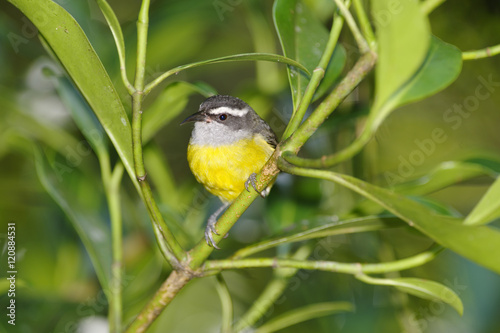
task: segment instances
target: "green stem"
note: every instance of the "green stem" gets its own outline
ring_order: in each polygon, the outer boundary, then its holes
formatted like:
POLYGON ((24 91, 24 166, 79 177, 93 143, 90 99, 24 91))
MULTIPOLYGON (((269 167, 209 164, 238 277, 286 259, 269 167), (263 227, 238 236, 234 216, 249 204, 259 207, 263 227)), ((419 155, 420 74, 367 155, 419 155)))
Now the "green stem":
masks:
POLYGON ((354 19, 349 11, 348 7, 351 1, 349 0, 345 3, 341 0, 334 0, 342 15, 346 21, 355 39, 359 49, 362 54, 367 53, 370 49, 368 44, 363 35, 360 31, 354 19))
POLYGON ((283 135, 283 139, 287 138, 298 128, 304 117, 304 116, 319 85, 324 76, 325 72, 336 46, 344 21, 342 17, 335 13, 334 15, 332 27, 330 33, 329 39, 318 65, 314 70, 311 78, 306 88, 304 95, 301 99, 298 107, 287 126, 283 135))
MULTIPOLYGON (((142 3, 137 24, 138 35, 137 50, 136 76, 134 85, 136 90, 132 96, 132 139, 134 159, 134 165, 136 176, 140 186, 144 201, 153 224, 153 228, 159 229, 168 247, 168 253, 165 248, 160 245, 160 249, 165 257, 169 259, 169 263, 174 267, 179 267, 179 261, 185 257, 185 253, 166 224, 153 196, 147 177, 144 164, 142 144, 142 103, 144 96, 143 91, 144 85, 148 25, 148 20, 149 0, 144 0, 142 3)), ((161 245, 163 240, 156 233, 158 244, 161 245)))
POLYGON ((219 297, 221 301, 222 313, 222 318, 221 333, 232 333, 233 310, 233 306, 231 296, 226 283, 224 279, 220 273, 215 277, 217 278, 216 289, 218 293, 219 297))
MULTIPOLYGON (((283 268, 274 270, 274 277, 267 285, 265 289, 253 303, 249 310, 245 313, 235 325, 234 331, 237 332, 245 331, 256 323, 261 318, 266 314, 269 309, 284 292, 289 283, 290 279, 297 273, 298 269, 296 268, 283 268)), ((300 247, 291 258, 294 260, 304 260, 308 258, 312 251, 312 247, 308 244, 307 244, 300 247)))
POLYGON ((371 49, 374 49, 376 44, 376 40, 372 27, 364 9, 363 5, 362 0, 353 0, 353 4, 364 36, 368 43, 371 49))
POLYGON ((465 60, 473 60, 485 58, 494 56, 500 54, 500 44, 495 46, 494 46, 483 49, 478 50, 468 51, 462 53, 462 59, 465 60))
POLYGON ((340 104, 356 87, 371 70, 374 66, 377 58, 376 54, 372 52, 368 52, 362 56, 351 70, 335 89, 327 97, 316 109, 300 126, 293 134, 293 135, 284 142, 282 150, 285 151, 289 150, 296 154, 300 148, 314 133, 317 129, 340 104))
POLYGON ((446 1, 447 0, 427 0, 422 2, 421 7, 422 11, 427 15, 431 13, 433 10, 446 1))
POLYGON ((144 308, 125 331, 125 333, 142 333, 146 331, 152 323, 161 313, 166 306, 168 306, 177 294, 194 276, 189 271, 183 270, 174 270, 162 285, 144 308))
POLYGON ((294 165, 303 167, 320 168, 326 168, 331 167, 341 162, 351 158, 357 154, 371 139, 371 131, 365 130, 360 137, 357 138, 354 142, 344 149, 332 155, 322 157, 318 159, 311 159, 301 158, 289 151, 284 152, 282 156, 290 163, 294 165))
POLYGON ((384 273, 404 270, 420 266, 433 260, 444 248, 434 245, 431 249, 408 258, 382 263, 368 264, 370 263, 343 263, 331 261, 314 261, 287 259, 271 258, 255 258, 236 260, 212 260, 206 261, 202 267, 204 272, 210 273, 229 269, 274 267, 275 268, 290 268, 327 271, 332 272, 351 274, 355 275, 359 273, 372 274, 380 274, 384 273))
POLYGON ((122 221, 120 199, 120 185, 123 174, 124 168, 122 163, 118 162, 112 173, 111 171, 109 155, 106 150, 97 148, 96 152, 100 165, 102 181, 108 206, 111 226, 112 258, 111 271, 111 280, 109 286, 109 291, 106 291, 109 305, 108 318, 110 333, 117 333, 121 332, 122 316, 122 274, 123 266, 122 259, 123 255, 122 234, 122 221))
POLYGON ((150 0, 143 0, 141 6, 140 11, 138 16, 137 27, 137 50, 136 69, 136 73, 135 81, 134 85, 136 90, 142 92, 144 88, 144 83, 146 60, 147 38, 148 33, 149 17, 149 10, 150 0))
POLYGON ((108 183, 108 187, 106 191, 110 214, 112 239, 112 252, 113 256, 112 269, 112 279, 110 285, 113 302, 110 302, 110 306, 109 315, 113 318, 110 318, 110 332, 115 333, 121 332, 122 314, 122 284, 123 260, 122 221, 120 199, 120 185, 124 169, 123 164, 118 161, 111 175, 111 178, 108 183))

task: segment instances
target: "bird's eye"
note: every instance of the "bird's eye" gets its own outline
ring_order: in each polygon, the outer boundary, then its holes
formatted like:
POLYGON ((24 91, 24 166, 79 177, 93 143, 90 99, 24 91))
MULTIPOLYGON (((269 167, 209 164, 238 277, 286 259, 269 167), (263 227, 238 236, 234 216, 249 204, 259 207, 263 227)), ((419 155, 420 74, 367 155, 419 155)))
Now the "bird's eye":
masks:
POLYGON ((227 119, 227 115, 226 114, 222 114, 220 115, 219 116, 219 120, 223 121, 227 119))

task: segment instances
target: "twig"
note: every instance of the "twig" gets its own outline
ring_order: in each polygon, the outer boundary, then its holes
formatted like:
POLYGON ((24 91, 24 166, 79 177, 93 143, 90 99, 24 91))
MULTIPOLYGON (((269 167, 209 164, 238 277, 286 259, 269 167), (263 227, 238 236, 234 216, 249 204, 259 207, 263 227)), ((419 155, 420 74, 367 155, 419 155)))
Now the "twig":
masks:
POLYGON ((500 44, 498 45, 478 50, 468 51, 462 53, 462 59, 465 60, 473 60, 485 58, 494 56, 500 54, 500 44))

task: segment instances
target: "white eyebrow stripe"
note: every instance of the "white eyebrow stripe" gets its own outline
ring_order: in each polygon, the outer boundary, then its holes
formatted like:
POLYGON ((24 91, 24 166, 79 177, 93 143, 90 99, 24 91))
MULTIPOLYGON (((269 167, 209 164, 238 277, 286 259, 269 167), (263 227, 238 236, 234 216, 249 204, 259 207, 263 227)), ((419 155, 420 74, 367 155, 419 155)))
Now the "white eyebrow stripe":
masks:
POLYGON ((241 117, 245 116, 248 112, 248 109, 242 109, 244 110, 230 108, 228 107, 220 107, 218 108, 212 109, 207 112, 210 114, 215 114, 213 115, 224 114, 229 114, 234 116, 241 117))

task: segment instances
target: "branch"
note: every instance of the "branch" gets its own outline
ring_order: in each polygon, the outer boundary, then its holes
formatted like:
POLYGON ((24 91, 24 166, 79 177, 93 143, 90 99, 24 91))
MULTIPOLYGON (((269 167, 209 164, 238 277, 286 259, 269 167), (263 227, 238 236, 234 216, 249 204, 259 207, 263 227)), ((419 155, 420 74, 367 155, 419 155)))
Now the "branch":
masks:
POLYGON ((298 128, 304 117, 304 116, 319 85, 324 76, 325 72, 336 46, 344 22, 343 17, 335 13, 333 18, 333 22, 328 41, 322 56, 317 66, 314 70, 311 78, 306 88, 304 95, 301 100, 297 109, 287 126, 283 135, 283 139, 287 138, 298 128))
POLYGON ((353 2, 356 13, 357 16, 364 36, 368 43, 371 49, 374 49, 376 42, 375 36, 369 20, 364 9, 363 5, 362 0, 354 0, 353 2))
POLYGON ((280 268, 291 268, 313 270, 318 270, 332 272, 351 274, 355 275, 359 273, 372 274, 380 274, 384 273, 404 270, 419 266, 431 261, 445 248, 435 245, 428 250, 411 257, 406 258, 389 262, 372 264, 368 263, 343 263, 331 261, 314 261, 287 259, 271 258, 255 258, 236 260, 208 260, 202 267, 202 272, 210 274, 224 270, 242 268, 261 268, 265 267, 280 268))
MULTIPOLYGON (((163 254, 168 259, 170 264, 174 267, 179 267, 179 261, 185 257, 185 253, 166 224, 158 207, 154 199, 147 177, 144 165, 142 143, 142 107, 145 70, 147 39, 148 27, 149 17, 148 19, 149 0, 143 0, 139 14, 137 25, 138 34, 137 51, 136 76, 134 85, 135 91, 132 95, 132 141, 135 173, 140 186, 144 201, 153 224, 153 228, 160 231, 169 249, 159 246, 163 254)), ((162 239, 157 237, 157 242, 161 245, 162 239)))
POLYGON ((369 52, 370 48, 362 33, 360 31, 357 25, 348 8, 350 4, 350 0, 347 0, 345 4, 342 0, 334 0, 337 6, 341 12, 347 23, 355 39, 359 49, 362 54, 369 52))
MULTIPOLYGON (((296 154, 302 146, 314 133, 317 129, 340 104, 357 86, 374 67, 377 57, 376 53, 370 52, 363 54, 352 69, 340 83, 316 109, 301 125, 282 145, 283 152, 289 151, 296 154)), ((293 156, 287 155, 287 160, 294 164, 298 161, 309 161, 293 156)), ((318 164, 322 167, 322 162, 312 160, 311 164, 318 164)))
POLYGON ((500 54, 500 44, 495 46, 494 46, 483 49, 478 50, 468 51, 462 53, 462 59, 465 60, 473 60, 485 58, 494 56, 500 54))

